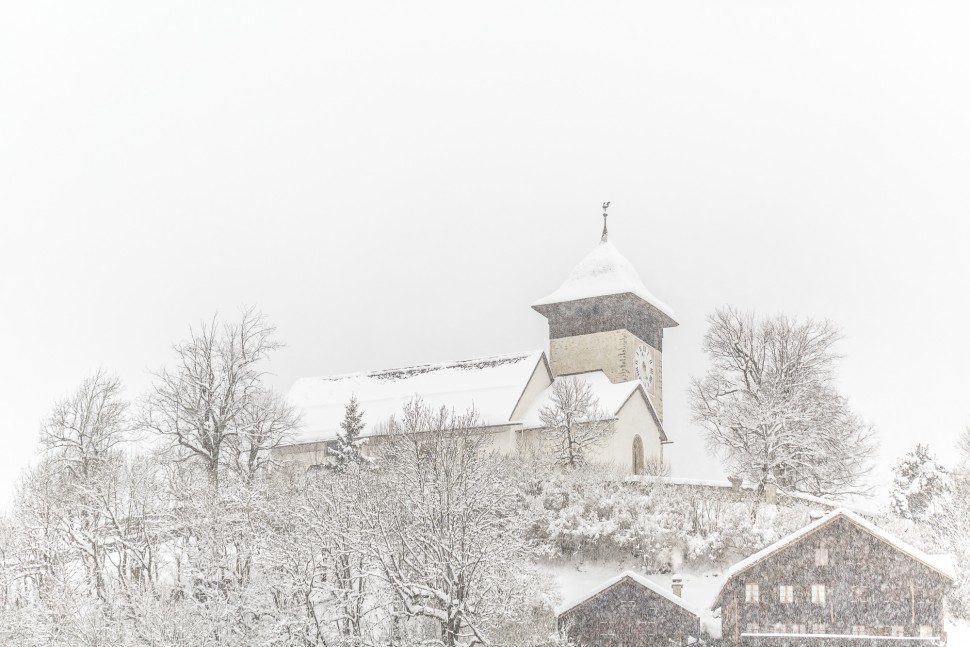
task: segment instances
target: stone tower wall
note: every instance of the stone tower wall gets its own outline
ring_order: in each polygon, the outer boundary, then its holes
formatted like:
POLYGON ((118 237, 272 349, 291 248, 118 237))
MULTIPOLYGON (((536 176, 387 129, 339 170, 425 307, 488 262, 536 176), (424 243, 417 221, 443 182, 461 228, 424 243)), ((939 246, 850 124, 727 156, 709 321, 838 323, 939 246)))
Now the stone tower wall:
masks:
MULTIPOLYGON (((645 342, 624 329, 550 339, 550 366, 555 376, 602 370, 611 382, 616 383, 637 379, 635 373, 634 358, 637 347, 645 342)), ((654 362, 655 374, 653 387, 647 391, 658 416, 662 419, 663 414, 662 393, 662 352, 646 343, 654 362)))

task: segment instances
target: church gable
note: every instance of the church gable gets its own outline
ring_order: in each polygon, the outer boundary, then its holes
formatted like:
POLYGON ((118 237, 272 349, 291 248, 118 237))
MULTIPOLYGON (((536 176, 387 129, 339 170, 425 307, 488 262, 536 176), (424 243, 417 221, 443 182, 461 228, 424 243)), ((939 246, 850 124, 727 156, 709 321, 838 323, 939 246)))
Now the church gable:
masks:
POLYGON ((574 379, 584 382, 589 385, 601 408, 610 416, 616 416, 623 406, 639 387, 639 383, 633 381, 616 384, 612 383, 602 371, 592 371, 584 373, 557 377, 531 404, 523 413, 522 417, 517 421, 522 423, 525 428, 536 428, 543 427, 539 414, 544 407, 551 406, 553 402, 552 395, 555 382, 568 379, 574 379))
POLYGON ((544 393, 552 383, 554 378, 550 366, 543 352, 540 362, 536 366, 533 372, 521 394, 510 417, 510 421, 515 422, 521 420, 532 404, 544 393))

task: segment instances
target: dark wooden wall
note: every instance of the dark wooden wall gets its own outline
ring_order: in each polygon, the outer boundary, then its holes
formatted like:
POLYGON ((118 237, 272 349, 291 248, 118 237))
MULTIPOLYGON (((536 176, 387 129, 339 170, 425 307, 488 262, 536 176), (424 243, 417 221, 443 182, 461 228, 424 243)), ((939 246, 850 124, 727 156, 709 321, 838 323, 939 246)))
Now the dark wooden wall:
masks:
POLYGON ((813 625, 824 624, 826 634, 852 634, 852 625, 865 625, 867 633, 888 636, 893 625, 903 626, 905 636, 918 636, 922 625, 930 626, 937 637, 943 633, 944 597, 949 582, 946 578, 905 553, 889 545, 845 518, 838 517, 827 525, 734 577, 722 593, 722 631, 725 645, 757 645, 763 643, 752 639, 740 640, 740 634, 747 632, 750 623, 757 623, 761 633, 776 633, 775 624, 782 623, 785 633, 793 632, 793 625, 805 625, 806 632, 813 633, 813 625), (745 584, 759 584, 760 602, 756 604, 745 603, 745 584), (811 594, 812 584, 825 584, 825 605, 813 603, 811 594), (794 586, 794 603, 780 603, 779 588, 782 584, 794 586), (828 565, 816 565, 816 550, 822 546, 828 550, 828 565))
POLYGON ((699 637, 699 618, 692 613, 631 579, 626 578, 579 605, 568 610, 559 617, 559 625, 579 647, 648 647, 686 644, 688 636, 699 637))

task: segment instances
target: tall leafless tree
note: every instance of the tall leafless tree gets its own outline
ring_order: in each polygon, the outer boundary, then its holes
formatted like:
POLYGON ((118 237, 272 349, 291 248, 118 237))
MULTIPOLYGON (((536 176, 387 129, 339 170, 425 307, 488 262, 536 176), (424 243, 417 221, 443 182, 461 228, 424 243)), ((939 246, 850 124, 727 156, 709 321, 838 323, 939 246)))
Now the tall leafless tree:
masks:
POLYGON ((543 425, 542 435, 552 449, 554 458, 559 465, 572 468, 588 463, 594 451, 606 445, 615 432, 615 419, 609 412, 603 411, 589 383, 573 377, 565 377, 558 380, 552 385, 550 403, 540 410, 539 417, 543 425))
POLYGON ((507 463, 493 452, 490 437, 474 430, 477 422, 475 413, 455 415, 444 409, 434 409, 417 400, 406 406, 400 421, 391 425, 392 434, 383 440, 375 468, 362 480, 361 515, 365 546, 400 605, 400 617, 422 618, 438 627, 434 639, 445 645, 490 644, 488 633, 505 614, 519 607, 528 585, 527 546, 515 490, 504 477, 507 463))
POLYGON ((76 478, 87 479, 95 477, 117 445, 125 440, 130 424, 127 414, 129 405, 122 395, 122 386, 119 378, 108 374, 103 370, 99 370, 92 376, 85 379, 72 395, 56 403, 41 429, 41 442, 45 452, 51 460, 69 470, 76 478))
POLYGON ((761 490, 770 482, 787 489, 818 495, 840 495, 866 492, 865 476, 869 473, 876 442, 874 429, 852 411, 846 398, 837 390, 834 369, 839 357, 833 349, 841 334, 832 322, 811 320, 796 321, 783 316, 762 319, 727 306, 716 310, 709 318, 709 328, 702 344, 712 364, 705 378, 692 380, 690 397, 694 420, 704 428, 710 450, 722 456, 729 471, 758 485, 761 490))
POLYGON ((128 403, 122 398, 122 385, 118 378, 100 370, 80 384, 74 393, 54 405, 52 412, 41 428, 41 444, 44 451, 44 462, 38 465, 27 481, 36 493, 44 491, 54 494, 47 501, 39 500, 37 511, 51 521, 52 538, 64 555, 73 555, 85 568, 90 589, 99 600, 107 602, 108 594, 106 576, 109 566, 108 560, 115 538, 110 515, 104 504, 114 498, 118 472, 121 468, 122 457, 116 446, 125 440, 130 427, 127 415, 128 403))
POLYGON ((220 322, 215 318, 190 331, 188 339, 173 346, 176 357, 175 365, 155 373, 155 382, 142 410, 141 424, 167 440, 173 456, 179 461, 194 460, 202 463, 214 488, 218 491, 221 472, 228 467, 236 467, 249 477, 266 462, 268 454, 297 423, 297 416, 282 399, 272 394, 263 383, 264 373, 261 366, 282 344, 274 339, 275 328, 268 323, 264 315, 252 309, 244 309, 239 322, 220 322))

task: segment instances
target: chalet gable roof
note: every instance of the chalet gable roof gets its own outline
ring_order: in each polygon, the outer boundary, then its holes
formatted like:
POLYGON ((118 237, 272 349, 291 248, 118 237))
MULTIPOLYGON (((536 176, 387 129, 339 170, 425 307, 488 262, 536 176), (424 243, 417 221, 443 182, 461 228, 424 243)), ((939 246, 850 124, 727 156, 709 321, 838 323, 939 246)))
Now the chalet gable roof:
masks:
POLYGON ((955 570, 948 555, 930 555, 917 548, 912 546, 851 511, 844 508, 839 508, 735 564, 725 572, 724 582, 712 602, 712 609, 717 607, 725 586, 734 577, 744 572, 786 548, 806 538, 840 518, 844 519, 867 532, 888 545, 907 555, 948 579, 955 580, 955 570))
POLYGON ((575 608, 588 601, 624 580, 629 580, 646 588, 692 614, 699 616, 699 611, 679 597, 673 594, 673 592, 641 575, 628 570, 606 581, 577 598, 570 601, 557 609, 557 615, 561 615, 575 608))

